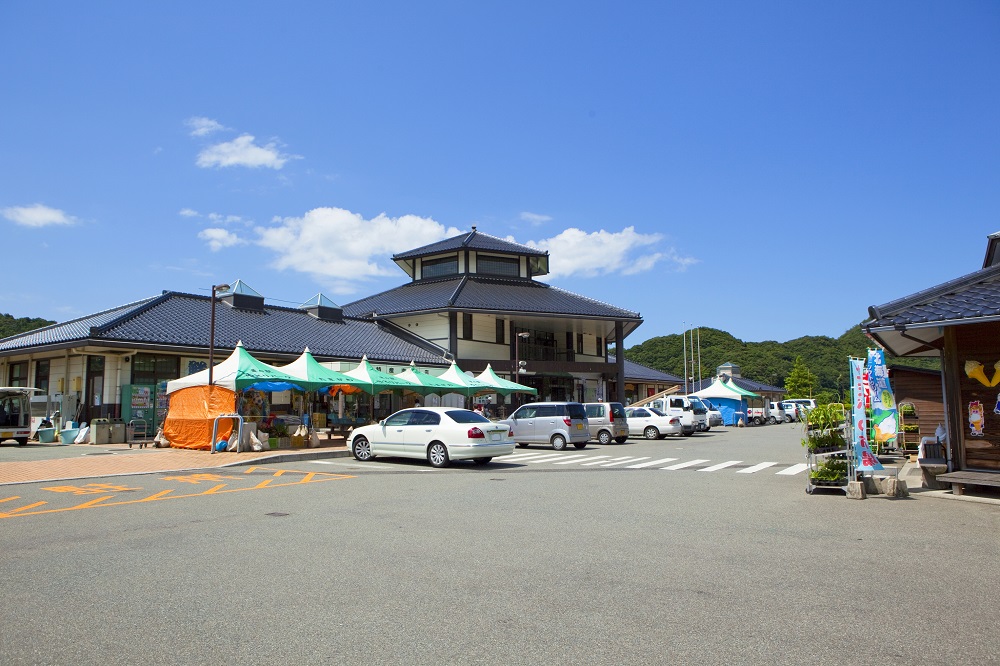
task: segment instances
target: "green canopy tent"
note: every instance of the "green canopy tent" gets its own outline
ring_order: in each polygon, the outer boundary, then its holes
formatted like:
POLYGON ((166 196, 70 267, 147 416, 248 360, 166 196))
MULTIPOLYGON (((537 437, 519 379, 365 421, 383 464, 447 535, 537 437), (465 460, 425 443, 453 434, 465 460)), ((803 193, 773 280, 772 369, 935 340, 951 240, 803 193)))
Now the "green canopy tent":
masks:
POLYGON ((373 395, 392 390, 414 390, 413 383, 396 375, 382 372, 374 368, 364 355, 358 367, 343 374, 358 382, 357 386, 366 392, 373 395))
POLYGON ((312 390, 328 387, 342 389, 350 393, 352 388, 356 390, 365 390, 367 382, 323 366, 314 358, 307 346, 303 353, 294 361, 284 366, 279 366, 278 369, 297 378, 299 384, 305 389, 312 390))
MULTIPOLYGON (((254 358, 244 347, 240 340, 230 357, 213 367, 213 384, 227 388, 233 391, 242 391, 248 388, 257 388, 267 391, 278 391, 301 388, 298 378, 275 367, 254 358)), ((172 393, 185 388, 208 385, 208 369, 167 382, 167 393, 172 393)))
POLYGON ((471 397, 477 394, 484 393, 498 393, 497 387, 488 383, 468 375, 459 368, 457 364, 453 361, 451 365, 439 378, 459 386, 455 392, 467 397, 471 397))
POLYGON ((476 376, 476 379, 489 385, 495 387, 495 392, 505 397, 513 393, 527 393, 533 395, 537 395, 537 389, 527 386, 499 377, 492 368, 489 363, 483 372, 476 376))
POLYGON ((410 367, 397 376, 413 383, 409 390, 424 395, 433 394, 444 395, 450 393, 462 393, 463 387, 454 383, 429 374, 425 372, 421 372, 416 369, 415 363, 411 361, 410 367))

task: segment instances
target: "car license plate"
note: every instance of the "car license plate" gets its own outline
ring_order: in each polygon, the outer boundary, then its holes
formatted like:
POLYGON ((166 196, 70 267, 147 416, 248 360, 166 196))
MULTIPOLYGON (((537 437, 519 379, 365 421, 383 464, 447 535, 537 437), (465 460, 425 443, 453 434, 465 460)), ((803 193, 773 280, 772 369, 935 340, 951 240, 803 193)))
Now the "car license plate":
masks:
POLYGON ((500 432, 493 432, 491 433, 490 434, 490 440, 493 441, 500 441, 502 437, 500 432))
POLYGON ((11 431, 4 431, 0 432, 0 438, 5 439, 11 438, 14 437, 14 433, 11 431))
POLYGON ((578 430, 582 430, 582 424, 577 424, 577 428, 578 430))

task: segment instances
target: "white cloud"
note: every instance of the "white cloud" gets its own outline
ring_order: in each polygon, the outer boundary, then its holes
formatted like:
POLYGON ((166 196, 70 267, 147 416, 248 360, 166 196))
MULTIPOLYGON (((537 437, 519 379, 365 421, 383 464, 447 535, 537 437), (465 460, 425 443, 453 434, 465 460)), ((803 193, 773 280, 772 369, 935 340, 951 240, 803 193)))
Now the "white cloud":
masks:
POLYGON ((200 217, 200 214, 196 211, 192 209, 188 208, 182 208, 178 214, 184 217, 200 217))
POLYGON ((556 279, 573 276, 592 277, 616 273, 630 275, 651 270, 659 263, 672 263, 674 270, 683 271, 690 265, 697 262, 695 258, 682 257, 672 248, 665 251, 658 251, 653 248, 664 238, 661 234, 639 234, 632 225, 619 232, 598 231, 589 233, 575 228, 569 228, 552 238, 538 241, 528 241, 525 245, 550 252, 550 272, 547 278, 556 279))
POLYGON ((199 153, 196 163, 201 168, 243 166, 252 168, 265 167, 278 170, 282 168, 287 161, 298 158, 298 156, 283 154, 278 150, 276 142, 271 142, 263 146, 254 144, 255 136, 244 134, 231 141, 220 143, 207 147, 199 153))
POLYGON ((44 227, 56 225, 71 225, 76 223, 76 218, 68 215, 63 211, 40 204, 28 206, 10 207, 0 210, 4 218, 19 225, 29 227, 44 227))
POLYGON ((526 212, 521 212, 519 216, 522 221, 526 221, 532 224, 537 225, 553 220, 551 216, 529 212, 525 211, 526 212))
POLYGON ((216 252, 224 248, 247 244, 248 241, 240 238, 235 234, 226 229, 216 228, 207 228, 198 233, 198 237, 208 243, 210 249, 214 252, 216 252))
POLYGON ((398 275, 398 268, 378 261, 389 255, 418 247, 460 234, 461 229, 448 228, 432 219, 413 215, 390 217, 383 213, 367 221, 360 215, 344 209, 325 207, 311 210, 301 217, 276 218, 271 222, 276 226, 256 228, 259 245, 275 252, 277 256, 272 265, 279 269, 289 269, 310 274, 318 278, 342 280, 335 288, 340 293, 351 293, 356 282, 379 276, 398 275))
POLYGON ((191 129, 190 136, 207 136, 215 132, 229 129, 224 126, 213 119, 202 117, 193 117, 184 122, 191 129))

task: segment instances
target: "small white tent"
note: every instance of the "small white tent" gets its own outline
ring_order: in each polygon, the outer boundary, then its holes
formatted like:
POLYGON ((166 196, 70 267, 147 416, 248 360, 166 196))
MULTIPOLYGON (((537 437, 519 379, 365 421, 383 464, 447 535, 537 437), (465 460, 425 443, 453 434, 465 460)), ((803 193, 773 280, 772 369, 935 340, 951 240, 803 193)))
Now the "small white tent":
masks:
POLYGON ((760 398, 760 396, 750 391, 743 389, 736 385, 730 380, 726 381, 717 377, 711 385, 693 394, 701 398, 707 398, 718 408, 723 417, 724 424, 728 426, 735 425, 741 415, 745 422, 748 404, 746 402, 748 398, 760 398))

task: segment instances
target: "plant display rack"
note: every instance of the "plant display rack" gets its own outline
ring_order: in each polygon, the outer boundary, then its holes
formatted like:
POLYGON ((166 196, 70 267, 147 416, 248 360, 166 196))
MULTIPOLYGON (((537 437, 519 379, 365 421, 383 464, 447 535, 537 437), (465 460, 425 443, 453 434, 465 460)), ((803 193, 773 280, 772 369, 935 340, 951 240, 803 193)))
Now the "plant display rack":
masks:
POLYGON ((811 495, 817 488, 832 488, 846 490, 849 481, 856 480, 855 460, 847 430, 846 411, 839 405, 828 405, 819 407, 810 412, 804 425, 805 436, 802 442, 805 448, 808 467, 806 492, 811 495))

